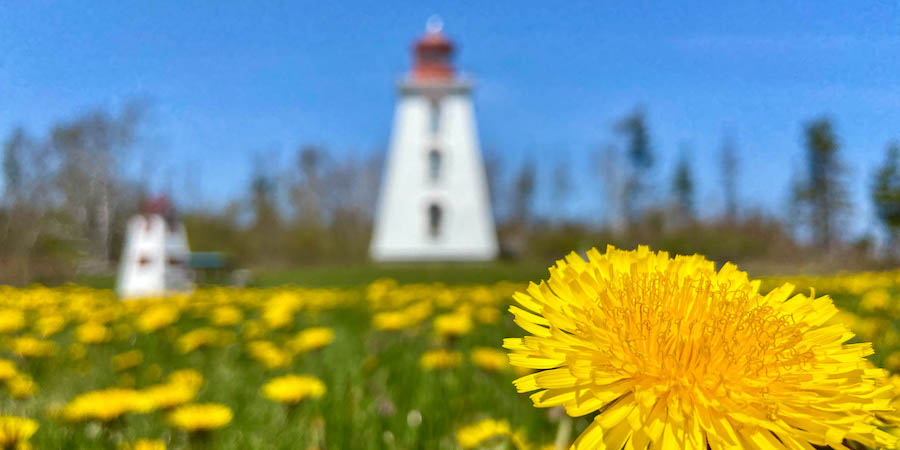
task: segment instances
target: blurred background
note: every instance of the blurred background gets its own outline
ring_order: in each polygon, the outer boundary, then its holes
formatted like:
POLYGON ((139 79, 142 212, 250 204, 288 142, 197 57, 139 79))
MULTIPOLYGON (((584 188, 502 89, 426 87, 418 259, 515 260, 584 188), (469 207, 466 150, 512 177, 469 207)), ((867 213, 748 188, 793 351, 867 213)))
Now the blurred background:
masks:
POLYGON ((716 261, 735 261, 756 275, 879 268, 896 265, 900 216, 900 106, 897 5, 892 2, 796 2, 790 5, 682 3, 677 6, 572 1, 550 7, 538 2, 511 2, 385 5, 276 2, 236 4, 151 3, 136 7, 118 2, 9 2, 0 9, 0 132, 2 147, 0 219, 0 282, 11 284, 79 282, 110 284, 122 247, 126 223, 147 196, 163 194, 171 198, 186 228, 191 250, 220 256, 227 270, 248 269, 255 280, 329 284, 354 279, 364 282, 386 275, 407 280, 486 277, 537 279, 551 262, 570 252, 612 244, 627 248, 642 244, 679 253, 701 253, 716 261), (392 123, 397 83, 411 67, 411 44, 435 12, 443 17, 445 33, 459 46, 455 66, 475 82, 474 105, 501 255, 495 264, 375 265, 367 255, 392 123))

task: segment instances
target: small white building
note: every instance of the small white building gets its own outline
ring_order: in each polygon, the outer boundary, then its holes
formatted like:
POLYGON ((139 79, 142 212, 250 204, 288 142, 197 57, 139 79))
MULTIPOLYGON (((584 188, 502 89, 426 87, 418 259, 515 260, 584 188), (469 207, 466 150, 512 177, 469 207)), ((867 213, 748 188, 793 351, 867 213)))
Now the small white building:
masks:
POLYGON ((184 225, 177 221, 173 208, 167 199, 163 196, 146 200, 141 213, 131 218, 128 222, 116 286, 117 295, 123 299, 158 297, 181 293, 189 293, 193 288, 188 260, 190 256, 184 225))
POLYGON ((424 35, 414 45, 414 68, 398 88, 398 98, 388 156, 376 213, 370 255, 376 261, 452 260, 465 261, 490 260, 496 257, 498 248, 484 168, 479 146, 475 117, 471 97, 472 83, 456 76, 451 63, 454 46, 444 35, 439 20, 430 19, 424 35))

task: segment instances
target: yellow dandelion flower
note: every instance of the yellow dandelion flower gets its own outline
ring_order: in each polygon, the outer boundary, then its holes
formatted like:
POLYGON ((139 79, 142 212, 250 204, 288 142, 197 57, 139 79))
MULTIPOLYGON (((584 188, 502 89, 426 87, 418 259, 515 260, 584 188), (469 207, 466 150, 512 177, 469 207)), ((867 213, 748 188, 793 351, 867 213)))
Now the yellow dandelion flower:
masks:
POLYGON ((110 340, 112 336, 111 331, 105 326, 99 323, 90 322, 81 325, 76 328, 76 339, 80 342, 87 344, 94 344, 106 342, 110 340))
POLYGON ((203 327, 189 331, 179 337, 176 342, 176 346, 181 353, 189 353, 199 348, 214 345, 221 346, 228 345, 234 342, 235 337, 232 332, 209 327, 203 327))
POLYGON ((398 331, 412 326, 413 322, 404 311, 390 311, 386 312, 380 312, 373 315, 372 322, 374 328, 384 331, 398 331))
POLYGON ((475 448, 492 439, 498 437, 511 435, 511 431, 509 423, 505 420, 485 419, 470 425, 462 427, 457 431, 456 435, 457 441, 463 449, 468 449, 475 448))
POLYGON ((193 401, 196 397, 198 389, 187 385, 171 384, 167 383, 155 385, 145 388, 142 392, 153 405, 155 409, 169 409, 179 405, 185 404, 193 401))
POLYGON ((159 439, 139 439, 133 442, 121 444, 118 448, 120 450, 166 450, 166 443, 159 439))
POLYGON ((27 398, 32 396, 38 392, 39 388, 36 382, 28 375, 21 373, 5 381, 9 395, 14 398, 21 399, 27 398))
POLYGON ((411 328, 418 325, 432 314, 433 309, 430 303, 426 301, 420 301, 409 306, 404 309, 396 311, 388 311, 376 313, 373 317, 372 322, 374 328, 385 331, 397 331, 411 328))
POLYGON ((33 329, 40 335, 45 338, 49 337, 56 334, 64 328, 65 328, 67 321, 65 317, 58 314, 54 314, 41 317, 35 322, 33 329))
POLYGON ((28 441, 32 435, 36 432, 39 427, 36 421, 28 418, 4 415, 0 415, 0 449, 21 450, 31 449, 28 441))
POLYGON ((470 357, 473 363, 478 367, 486 371, 494 372, 498 372, 506 370, 509 368, 508 357, 506 353, 498 349, 487 347, 476 347, 471 352, 470 357))
POLYGON ((282 368, 290 364, 292 360, 291 354, 279 348, 270 341, 254 341, 247 344, 247 348, 249 355, 269 369, 282 368))
POLYGON ((142 393, 134 389, 118 388, 109 388, 84 393, 77 396, 66 405, 61 412, 61 417, 68 421, 77 422, 92 420, 107 422, 128 413, 142 413, 150 411, 154 408, 152 401, 142 393))
POLYGON ((326 393, 326 385, 319 379, 313 376, 305 375, 287 375, 273 379, 265 384, 262 388, 262 395, 268 399, 282 403, 293 404, 297 403, 306 398, 320 398, 326 393))
POLYGON ((435 334, 442 337, 451 337, 464 335, 470 332, 472 328, 472 322, 471 317, 468 313, 458 312, 436 316, 433 322, 433 326, 435 334))
POLYGON ((174 384, 186 386, 198 389, 203 385, 204 379, 202 373, 195 369, 182 369, 173 372, 168 375, 167 380, 168 384, 174 384))
POLYGON ((501 313, 499 309, 495 307, 489 306, 485 306, 477 309, 474 314, 476 320, 483 324, 494 324, 498 322, 501 317, 501 313))
POLYGON ((420 366, 426 370, 434 370, 452 368, 460 366, 462 360, 462 356, 459 352, 443 349, 434 349, 425 352, 420 359, 420 366))
POLYGON ((25 313, 18 309, 10 309, 0 309, 0 334, 9 334, 14 333, 24 328, 26 322, 25 313))
POLYGON ((168 422, 173 426, 180 429, 191 432, 199 432, 212 430, 224 427, 232 421, 233 417, 233 413, 231 409, 225 405, 214 403, 205 403, 203 404, 189 404, 178 407, 168 415, 168 422))
POLYGON ((279 301, 271 302, 264 309, 261 315, 264 322, 272 329, 278 329, 286 327, 294 322, 297 304, 289 303, 280 303, 279 301))
POLYGON ((57 349, 56 344, 52 341, 43 340, 30 336, 23 336, 12 340, 11 347, 12 352, 20 356, 28 358, 36 358, 49 357, 54 355, 57 349))
POLYGON ((303 353, 322 348, 330 344, 334 340, 335 334, 331 328, 325 327, 313 327, 301 331, 293 338, 286 343, 286 347, 293 353, 303 353))
POLYGON ((885 372, 866 363, 865 357, 873 353, 871 344, 843 344, 854 335, 842 325, 822 326, 837 310, 829 298, 790 294, 794 287, 788 284, 761 295, 758 283, 729 263, 716 272, 713 263, 699 256, 670 258, 666 252, 654 253, 644 246, 633 252, 608 248, 605 254, 591 249, 586 262, 573 253, 550 270, 550 279, 513 296, 523 308, 510 307, 516 322, 532 336, 505 340, 512 364, 540 370, 514 381, 518 392, 539 391, 531 396, 536 407, 564 406, 571 417, 599 413, 575 442, 574 448, 713 448, 810 448, 810 444, 843 448, 844 438, 872 447, 893 446, 896 439, 878 428, 875 412, 887 410, 892 388, 884 385, 885 372))
POLYGON ((878 337, 882 333, 886 330, 889 325, 887 320, 880 318, 869 317, 858 320, 852 330, 864 339, 871 341, 878 337))
POLYGON ((112 356, 112 364, 115 371, 121 371, 130 369, 139 366, 143 361, 143 353, 139 350, 131 350, 112 356))
POLYGON ((242 335, 249 340, 259 339, 265 336, 266 332, 266 328, 259 321, 253 320, 248 320, 243 323, 241 331, 242 335))
POLYGON ((151 307, 138 316, 136 323, 137 328, 144 333, 151 333, 159 329, 169 325, 178 320, 180 313, 179 308, 175 305, 171 305, 159 304, 151 307))
POLYGON ((16 366, 14 362, 7 359, 0 358, 0 381, 5 381, 10 379, 17 375, 18 371, 16 366))
POLYGON ((243 313, 239 308, 232 306, 221 306, 214 309, 212 313, 211 320, 212 323, 217 326, 232 326, 240 323, 243 318, 243 313))
POLYGON ((875 289, 865 293, 860 300, 859 304, 860 310, 871 312, 881 310, 887 310, 891 303, 891 297, 889 293, 886 289, 875 289))

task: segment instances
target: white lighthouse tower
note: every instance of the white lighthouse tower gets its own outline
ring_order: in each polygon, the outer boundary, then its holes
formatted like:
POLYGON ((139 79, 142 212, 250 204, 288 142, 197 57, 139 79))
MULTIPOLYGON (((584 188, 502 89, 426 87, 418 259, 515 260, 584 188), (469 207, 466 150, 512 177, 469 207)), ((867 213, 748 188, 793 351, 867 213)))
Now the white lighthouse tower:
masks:
POLYGON ((465 261, 490 260, 496 257, 498 249, 484 169, 480 152, 471 97, 471 84, 455 75, 451 62, 454 46, 442 33, 440 20, 433 18, 428 21, 425 35, 415 43, 413 70, 400 84, 386 168, 376 212, 370 255, 376 261, 450 260, 465 261))

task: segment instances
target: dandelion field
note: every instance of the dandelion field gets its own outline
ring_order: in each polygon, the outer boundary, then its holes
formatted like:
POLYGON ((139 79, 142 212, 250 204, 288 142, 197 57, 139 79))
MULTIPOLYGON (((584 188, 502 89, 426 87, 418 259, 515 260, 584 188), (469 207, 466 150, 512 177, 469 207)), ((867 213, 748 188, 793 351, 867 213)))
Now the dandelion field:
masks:
MULTIPOLYGON (((5 387, 0 394, 0 415, 30 418, 38 426, 31 436, 15 436, 16 426, 0 424, 0 448, 28 441, 33 448, 284 448, 553 448, 556 440, 567 447, 590 425, 593 413, 570 420, 560 408, 535 408, 527 393, 517 393, 513 381, 532 371, 510 365, 504 339, 528 336, 508 311, 515 292, 524 292, 528 283, 510 282, 446 285, 439 283, 401 283, 383 278, 362 287, 203 288, 186 297, 119 302, 110 290, 73 286, 58 287, 0 288, 0 379, 5 387)), ((762 280, 761 293, 790 282, 796 286, 795 292, 829 294, 841 311, 828 320, 848 326, 857 336, 849 342, 874 342, 874 352, 868 360, 897 374, 900 370, 900 271, 811 278, 770 278, 762 280)))

